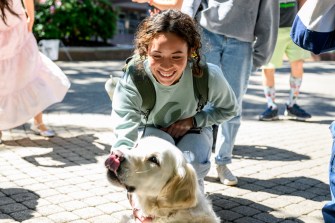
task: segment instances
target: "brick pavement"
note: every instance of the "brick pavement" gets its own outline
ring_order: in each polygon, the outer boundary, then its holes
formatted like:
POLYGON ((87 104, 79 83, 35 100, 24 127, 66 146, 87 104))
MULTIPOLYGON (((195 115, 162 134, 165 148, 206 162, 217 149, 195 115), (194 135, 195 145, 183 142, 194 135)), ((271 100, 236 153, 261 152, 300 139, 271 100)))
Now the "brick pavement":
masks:
MULTIPOLYGON (((119 222, 123 215, 131 213, 125 192, 108 184, 105 177, 105 171, 102 163, 109 151, 112 138, 109 115, 111 108, 108 97, 104 90, 104 83, 110 72, 120 76, 119 69, 123 62, 113 61, 111 62, 57 62, 71 80, 72 86, 63 102, 52 106, 45 113, 45 122, 59 134, 51 140, 35 135, 29 130, 29 123, 3 133, 4 144, 0 146, 0 222, 24 222, 28 223, 67 222, 79 223, 92 222, 119 222)), ((302 93, 299 103, 314 115, 312 120, 308 122, 289 121, 282 116, 280 121, 270 122, 257 122, 257 115, 265 108, 260 75, 256 74, 251 77, 249 89, 244 101, 244 120, 238 135, 231 168, 239 178, 238 187, 228 187, 218 183, 213 168, 205 181, 205 190, 212 201, 216 212, 226 222, 242 223, 275 222, 303 222, 314 223, 323 222, 320 210, 329 197, 327 169, 331 145, 331 139, 328 127, 335 116, 335 91, 333 87, 335 82, 335 62, 310 62, 305 65, 306 73, 302 88, 302 93)), ((287 94, 289 69, 286 64, 276 77, 279 103, 284 104, 287 94)))

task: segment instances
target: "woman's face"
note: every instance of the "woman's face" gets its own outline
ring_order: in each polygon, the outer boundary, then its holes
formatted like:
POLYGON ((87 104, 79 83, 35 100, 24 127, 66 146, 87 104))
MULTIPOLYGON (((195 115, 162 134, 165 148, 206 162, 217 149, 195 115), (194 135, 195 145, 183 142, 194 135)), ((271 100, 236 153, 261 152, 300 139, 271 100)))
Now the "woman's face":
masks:
POLYGON ((148 59, 151 71, 158 82, 163 85, 168 86, 172 85, 177 82, 180 78, 187 64, 188 56, 188 47, 186 42, 182 39, 174 34, 170 33, 162 33, 157 36, 153 39, 149 45, 148 50, 148 59))

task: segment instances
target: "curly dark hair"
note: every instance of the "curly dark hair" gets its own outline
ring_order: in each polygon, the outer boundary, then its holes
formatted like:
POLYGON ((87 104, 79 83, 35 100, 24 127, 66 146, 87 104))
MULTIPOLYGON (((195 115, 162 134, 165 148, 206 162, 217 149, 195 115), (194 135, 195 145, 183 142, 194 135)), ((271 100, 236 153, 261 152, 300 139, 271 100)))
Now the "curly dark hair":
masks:
POLYGON ((187 43, 190 55, 192 53, 191 59, 193 63, 192 68, 194 76, 202 76, 202 70, 200 64, 200 56, 201 40, 200 36, 199 27, 196 21, 186 14, 185 14, 178 10, 174 10, 170 9, 170 10, 161 11, 161 12, 150 16, 144 19, 140 24, 135 35, 135 53, 140 55, 140 58, 143 60, 147 57, 149 44, 155 37, 161 33, 172 33, 176 35, 182 39, 187 43))
POLYGON ((13 5, 12 1, 8 0, 0 0, 0 17, 7 26, 6 19, 6 17, 5 10, 9 11, 12 14, 18 17, 19 17, 18 14, 11 9, 12 3, 13 5))

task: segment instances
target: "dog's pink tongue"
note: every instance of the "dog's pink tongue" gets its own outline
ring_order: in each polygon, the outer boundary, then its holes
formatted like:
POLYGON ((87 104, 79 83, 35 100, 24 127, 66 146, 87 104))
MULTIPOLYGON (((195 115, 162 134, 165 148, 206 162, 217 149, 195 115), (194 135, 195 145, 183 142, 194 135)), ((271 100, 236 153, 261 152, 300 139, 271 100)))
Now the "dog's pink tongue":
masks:
POLYGON ((121 158, 116 154, 112 154, 106 159, 105 164, 106 168, 107 168, 112 171, 116 174, 116 172, 120 165, 120 161, 121 162, 119 158, 121 158))

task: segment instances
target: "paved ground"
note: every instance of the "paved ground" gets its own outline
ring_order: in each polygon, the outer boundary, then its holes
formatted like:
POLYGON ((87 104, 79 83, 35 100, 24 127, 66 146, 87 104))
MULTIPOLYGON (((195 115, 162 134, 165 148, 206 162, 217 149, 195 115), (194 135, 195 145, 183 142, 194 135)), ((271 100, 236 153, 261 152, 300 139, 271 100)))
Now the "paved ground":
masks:
MULTIPOLYGON (((80 223, 91 222, 117 222, 125 214, 130 214, 130 208, 124 191, 114 188, 107 183, 105 176, 105 170, 102 163, 109 151, 112 135, 109 127, 111 106, 108 96, 104 91, 104 83, 110 73, 118 75, 122 62, 58 62, 59 66, 63 69, 71 80, 72 86, 64 101, 49 108, 45 114, 45 122, 59 134, 56 138, 48 139, 34 135, 29 129, 29 123, 9 131, 4 131, 4 144, 0 146, 0 222, 32 222, 36 223, 49 222, 76 222, 80 223)), ((329 197, 327 169, 332 141, 328 127, 335 116, 335 62, 308 62, 305 67, 306 74, 299 103, 314 115, 312 120, 305 122, 290 121, 284 118, 275 122, 257 122, 257 115, 265 108, 260 75, 256 74, 251 78, 249 91, 245 98, 244 120, 237 139, 233 162, 230 167, 239 178, 238 187, 227 187, 218 182, 213 171, 207 176, 205 189, 209 197, 213 201, 214 209, 224 222, 248 223, 269 222, 305 222, 314 223, 323 222, 320 210, 329 197)), ((287 96, 289 70, 286 65, 277 75, 278 100, 283 105, 287 96)), ((280 107, 281 114, 284 107, 280 107)))

